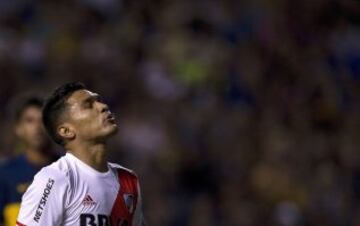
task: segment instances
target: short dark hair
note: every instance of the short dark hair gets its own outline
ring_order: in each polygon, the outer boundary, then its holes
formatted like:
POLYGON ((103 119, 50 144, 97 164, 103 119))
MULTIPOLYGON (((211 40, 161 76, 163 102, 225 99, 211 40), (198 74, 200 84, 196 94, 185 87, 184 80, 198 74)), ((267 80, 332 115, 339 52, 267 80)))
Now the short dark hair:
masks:
POLYGON ((31 107, 35 107, 41 109, 42 109, 44 102, 45 101, 41 98, 37 96, 33 95, 29 96, 22 96, 18 98, 17 99, 15 105, 15 111, 14 113, 16 123, 17 121, 18 123, 23 114, 25 110, 31 107))
POLYGON ((42 114, 42 118, 44 126, 47 132, 52 139, 58 144, 64 146, 65 144, 64 140, 61 138, 57 132, 57 127, 60 121, 62 115, 66 108, 66 101, 71 94, 77 90, 86 89, 85 85, 79 82, 70 82, 72 83, 67 83, 58 87, 46 101, 43 108, 42 114))

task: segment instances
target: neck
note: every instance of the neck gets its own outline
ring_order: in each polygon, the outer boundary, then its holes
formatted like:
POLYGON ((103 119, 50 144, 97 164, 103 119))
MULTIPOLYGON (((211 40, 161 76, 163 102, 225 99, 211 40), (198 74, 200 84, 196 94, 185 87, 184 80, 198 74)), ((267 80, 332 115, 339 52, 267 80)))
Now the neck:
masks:
POLYGON ((25 152, 25 155, 28 161, 32 164, 38 166, 43 166, 49 163, 51 159, 50 155, 40 150, 33 148, 27 148, 25 152))
POLYGON ((69 144, 68 149, 70 153, 71 153, 79 159, 91 167, 100 172, 105 172, 108 170, 107 163, 107 158, 106 154, 105 143, 87 144, 81 143, 83 144, 75 144, 70 146, 69 144))

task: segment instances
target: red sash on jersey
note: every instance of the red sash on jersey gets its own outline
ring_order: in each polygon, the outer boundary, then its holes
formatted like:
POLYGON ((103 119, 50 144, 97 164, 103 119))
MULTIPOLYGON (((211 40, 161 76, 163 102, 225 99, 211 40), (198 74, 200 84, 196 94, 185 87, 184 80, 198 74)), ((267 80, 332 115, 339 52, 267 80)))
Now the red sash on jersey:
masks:
POLYGON ((16 222, 16 226, 27 226, 17 221, 16 222))
POLYGON ((133 217, 136 208, 138 196, 138 179, 136 175, 126 170, 122 169, 118 169, 118 179, 120 184, 120 188, 113 206, 110 218, 112 226, 128 226, 132 225, 133 217))

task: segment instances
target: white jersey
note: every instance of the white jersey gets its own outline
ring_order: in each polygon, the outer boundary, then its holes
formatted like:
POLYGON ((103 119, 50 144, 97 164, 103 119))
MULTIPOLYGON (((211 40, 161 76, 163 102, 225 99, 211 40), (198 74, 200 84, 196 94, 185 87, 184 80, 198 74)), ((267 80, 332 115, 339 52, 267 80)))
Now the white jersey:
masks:
POLYGON ((52 164, 43 168, 40 172, 36 174, 32 183, 23 196, 20 210, 17 221, 17 226, 126 226, 140 226, 143 222, 141 210, 141 199, 139 185, 137 177, 133 172, 116 164, 108 163, 109 170, 104 173, 99 172, 87 165, 68 152, 67 154, 52 164))

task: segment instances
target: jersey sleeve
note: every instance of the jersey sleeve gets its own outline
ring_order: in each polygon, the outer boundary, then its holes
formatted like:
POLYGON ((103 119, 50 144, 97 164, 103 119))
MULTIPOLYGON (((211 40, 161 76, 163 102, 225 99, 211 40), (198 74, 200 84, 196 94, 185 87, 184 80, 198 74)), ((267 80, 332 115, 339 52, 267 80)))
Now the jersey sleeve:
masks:
POLYGON ((66 193, 68 186, 65 175, 63 175, 55 170, 44 168, 35 176, 32 183, 23 196, 22 199, 20 210, 17 220, 17 225, 24 226, 56 226, 61 225, 67 202, 66 193))

